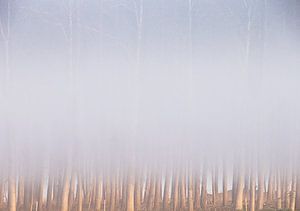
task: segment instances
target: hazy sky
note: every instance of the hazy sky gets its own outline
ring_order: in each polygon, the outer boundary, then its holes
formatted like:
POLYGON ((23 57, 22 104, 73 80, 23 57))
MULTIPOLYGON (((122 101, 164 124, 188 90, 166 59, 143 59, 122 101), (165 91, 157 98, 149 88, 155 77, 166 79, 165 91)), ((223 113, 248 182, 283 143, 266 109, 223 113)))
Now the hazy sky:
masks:
POLYGON ((281 152, 287 155, 299 145, 300 125, 300 94, 299 90, 300 44, 300 4, 293 0, 281 1, 277 0, 253 1, 192 0, 191 9, 187 0, 143 0, 73 0, 69 1, 47 0, 14 0, 11 5, 9 46, 5 49, 5 41, 7 37, 7 7, 0 1, 0 13, 2 32, 0 39, 0 66, 1 90, 0 116, 1 145, 5 146, 8 135, 16 144, 16 152, 32 149, 33 154, 44 156, 44 152, 65 153, 65 148, 72 146, 91 158, 99 154, 110 158, 135 154, 144 158, 186 158, 197 161, 205 156, 214 156, 220 152, 230 153, 236 151, 256 152, 258 147, 263 148, 265 153, 281 152), (4 83, 7 76, 6 49, 9 53, 9 79, 4 83))

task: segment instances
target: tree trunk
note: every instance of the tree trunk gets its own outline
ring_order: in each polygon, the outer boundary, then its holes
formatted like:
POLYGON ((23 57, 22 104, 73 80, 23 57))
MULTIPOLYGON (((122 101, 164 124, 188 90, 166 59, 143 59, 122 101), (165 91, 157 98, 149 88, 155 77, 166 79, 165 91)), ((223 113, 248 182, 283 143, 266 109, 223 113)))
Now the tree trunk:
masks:
POLYGON ((77 200, 77 211, 82 211, 83 207, 83 187, 82 178, 79 172, 77 174, 78 183, 77 184, 77 192, 76 196, 77 200))
POLYGON ((218 164, 216 164, 215 167, 215 205, 219 204, 218 203, 218 196, 219 190, 218 186, 219 174, 218 164))
POLYGON ((149 181, 150 183, 149 192, 147 200, 147 206, 148 210, 152 210, 154 205, 155 189, 155 181, 154 176, 152 173, 150 179, 149 177, 150 181, 149 181))
POLYGON ((73 208, 74 196, 75 188, 76 176, 74 170, 71 177, 70 188, 68 199, 69 209, 72 210, 73 208))
POLYGON ((207 179, 206 166, 204 163, 203 171, 202 180, 201 195, 201 205, 202 209, 206 210, 207 208, 207 179))
POLYGON ((181 175, 180 180, 180 205, 181 209, 185 209, 186 207, 186 176, 184 171, 183 173, 179 174, 181 175))
POLYGON ((174 211, 178 210, 179 206, 178 207, 179 202, 178 204, 179 192, 179 179, 178 172, 173 173, 175 174, 173 179, 172 180, 173 187, 172 188, 172 207, 174 211))
POLYGON ((281 178, 280 171, 278 168, 277 177, 277 201, 276 199, 277 203, 276 208, 279 209, 283 208, 282 207, 282 200, 281 196, 282 198, 281 187, 281 178))
POLYGON ((211 182, 212 198, 212 204, 214 208, 216 201, 216 191, 215 193, 216 188, 215 185, 216 185, 215 170, 213 166, 211 168, 211 177, 212 181, 211 179, 212 184, 211 182))
POLYGON ((161 179, 160 175, 157 175, 156 178, 155 196, 154 199, 154 209, 156 210, 160 210, 161 200, 161 179))
POLYGON ((110 210, 113 211, 115 210, 115 206, 116 200, 115 202, 116 188, 116 183, 115 178, 116 180, 115 176, 112 176, 110 182, 111 180, 111 184, 110 199, 110 210))
POLYGON ((33 206, 33 182, 28 178, 27 177, 25 185, 24 198, 24 206, 26 211, 31 211, 33 206))
POLYGON ((41 211, 43 210, 43 201, 44 197, 43 199, 44 191, 44 176, 42 175, 40 179, 39 187, 38 198, 38 210, 41 211))
POLYGON ((195 200, 195 204, 194 206, 196 210, 200 209, 201 204, 200 199, 201 195, 200 186, 200 178, 198 174, 195 177, 195 198, 194 196, 195 200))
POLYGON ((194 205, 193 190, 193 176, 192 171, 189 172, 188 185, 188 209, 189 211, 193 211, 194 209, 194 205))
POLYGON ((260 167, 258 174, 258 197, 257 208, 258 210, 262 210, 264 205, 264 176, 263 171, 260 167))
POLYGON ((51 207, 52 203, 53 189, 53 178, 51 174, 49 173, 48 181, 47 194, 47 210, 50 210, 48 211, 52 210, 51 207))
POLYGON ((128 181, 127 186, 128 184, 127 191, 127 196, 126 211, 133 211, 135 210, 134 203, 134 177, 132 173, 133 172, 129 172, 128 179, 128 181))
POLYGON ((291 199, 290 195, 292 190, 291 191, 292 187, 292 181, 290 177, 291 176, 289 170, 288 170, 286 174, 285 183, 285 200, 284 198, 285 202, 285 208, 288 209, 290 208, 290 201, 291 203, 290 199, 291 199))
POLYGON ((135 202, 135 209, 139 211, 140 209, 141 211, 141 179, 140 175, 136 175, 135 186, 135 190, 134 192, 135 196, 134 195, 135 202))
POLYGON ((236 195, 234 201, 235 206, 235 210, 243 210, 243 195, 244 181, 244 177, 242 167, 240 167, 240 171, 238 173, 237 180, 238 178, 237 184, 236 195))
POLYGON ((1 176, 2 176, 0 173, 0 209, 2 209, 4 205, 4 199, 3 201, 4 197, 4 186, 3 181, 1 176))
MULTIPOLYGON (((17 208, 19 209, 24 206, 24 190, 25 192, 24 187, 24 178, 21 174, 19 177, 18 186, 18 193, 17 206, 18 204, 17 208)), ((1 205, 0 207, 1 209, 1 205)))
POLYGON ((169 209, 170 197, 170 175, 168 171, 166 174, 164 188, 163 203, 163 208, 164 210, 168 210, 169 209))
POLYGON ((17 210, 16 205, 16 181, 13 175, 9 175, 8 182, 8 210, 11 211, 15 211, 17 210))
POLYGON ((227 205, 228 195, 228 191, 227 184, 228 186, 227 175, 227 169, 225 161, 223 164, 223 206, 226 206, 227 205))
POLYGON ((102 202, 103 193, 102 186, 102 182, 100 177, 98 176, 96 180, 96 186, 97 184, 96 191, 96 198, 95 207, 96 211, 100 211, 101 210, 102 202))
POLYGON ((232 185, 232 197, 231 195, 232 202, 233 207, 234 205, 236 196, 237 186, 237 168, 236 164, 234 164, 233 169, 232 185))
POLYGON ((272 166, 269 173, 268 188, 267 199, 268 203, 271 203, 273 200, 273 193, 274 189, 273 191, 274 179, 273 171, 272 166))
POLYGON ((297 177, 295 173, 295 170, 293 170, 292 177, 292 183, 291 192, 290 207, 289 207, 291 211, 294 211, 295 210, 296 200, 296 185, 297 187, 296 177, 297 177))
POLYGON ((70 171, 67 166, 64 174, 63 183, 63 187, 61 197, 60 211, 68 211, 68 204, 69 200, 68 200, 70 188, 70 171))
POLYGON ((299 173, 300 173, 298 170, 299 174, 298 172, 296 179, 297 177, 296 184, 296 201, 295 205, 296 211, 300 211, 300 177, 299 173))
POLYGON ((251 211, 255 211, 255 201, 256 185, 256 179, 254 169, 251 170, 250 183, 250 201, 249 210, 251 211))

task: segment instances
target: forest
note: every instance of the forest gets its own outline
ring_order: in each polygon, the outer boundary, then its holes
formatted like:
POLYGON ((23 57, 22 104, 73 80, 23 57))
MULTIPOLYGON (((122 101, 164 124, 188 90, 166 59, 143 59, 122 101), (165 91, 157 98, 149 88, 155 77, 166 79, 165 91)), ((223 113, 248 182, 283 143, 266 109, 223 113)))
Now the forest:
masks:
POLYGON ((224 211, 242 210, 247 211, 300 211, 300 131, 300 0, 57 0, 0 0, 0 211, 224 211))

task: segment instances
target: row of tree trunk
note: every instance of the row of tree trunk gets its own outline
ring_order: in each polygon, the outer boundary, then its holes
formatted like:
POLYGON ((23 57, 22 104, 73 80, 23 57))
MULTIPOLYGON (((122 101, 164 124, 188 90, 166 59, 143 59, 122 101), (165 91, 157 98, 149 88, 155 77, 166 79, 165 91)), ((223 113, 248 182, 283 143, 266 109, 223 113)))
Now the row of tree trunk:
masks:
POLYGON ((200 171, 189 166, 181 168, 127 168, 118 168, 102 171, 96 171, 92 167, 81 169, 75 168, 45 169, 39 174, 20 174, 16 176, 10 175, 6 178, 2 176, 0 186, 0 209, 9 211, 22 210, 30 211, 35 210, 59 210, 63 211, 82 210, 174 210, 247 210, 251 211, 267 209, 282 210, 280 209, 300 210, 300 178, 295 170, 286 168, 253 168, 243 165, 236 165, 231 167, 212 165, 203 165, 200 171))

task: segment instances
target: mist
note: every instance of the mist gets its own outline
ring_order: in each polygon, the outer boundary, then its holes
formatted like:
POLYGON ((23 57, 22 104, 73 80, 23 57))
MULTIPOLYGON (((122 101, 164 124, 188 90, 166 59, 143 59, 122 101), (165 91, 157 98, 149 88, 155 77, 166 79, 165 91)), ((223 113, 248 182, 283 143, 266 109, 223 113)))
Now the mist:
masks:
POLYGON ((144 0, 23 0, 1 0, 0 5, 0 158, 0 210, 129 210, 242 210, 283 209, 298 210, 300 206, 299 166, 300 106, 300 58, 300 3, 295 0, 280 1, 276 0, 212 0, 160 0, 156 1, 144 0))

